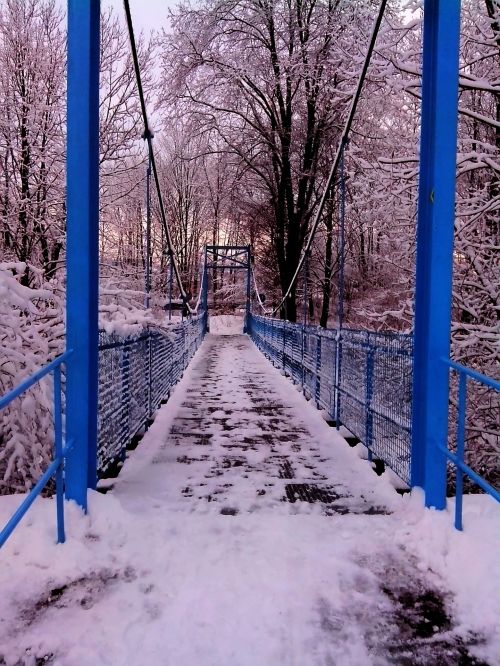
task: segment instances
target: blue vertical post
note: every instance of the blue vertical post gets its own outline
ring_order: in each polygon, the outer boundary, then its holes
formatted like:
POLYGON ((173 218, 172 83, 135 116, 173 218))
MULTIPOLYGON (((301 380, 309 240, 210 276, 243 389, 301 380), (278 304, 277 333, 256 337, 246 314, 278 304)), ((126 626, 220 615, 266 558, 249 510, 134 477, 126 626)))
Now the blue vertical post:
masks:
MULTIPOLYGON (((467 388, 467 375, 464 373, 460 373, 459 380, 458 403, 457 436, 457 446, 456 455, 459 462, 464 464, 466 427, 467 388)), ((455 510, 455 525, 456 529, 462 531, 463 527, 462 522, 463 486, 463 471, 457 464, 456 469, 456 487, 455 510)))
POLYGON ((371 405, 373 397, 374 360, 374 349, 370 342, 370 334, 367 332, 366 363, 366 382, 365 405, 366 409, 365 426, 365 442, 368 452, 368 460, 371 462, 373 458, 372 450, 373 436, 373 413, 371 405))
POLYGON ((249 333, 250 325, 251 298, 251 247, 247 245, 247 265, 246 288, 246 305, 245 312, 244 333, 249 333))
POLYGON ((321 372, 322 350, 322 338, 318 329, 316 333, 317 337, 316 346, 315 373, 315 400, 316 408, 319 409, 320 408, 321 388, 321 372))
POLYGON ((204 333, 209 332, 208 313, 208 251, 205 246, 205 252, 203 269, 202 284, 202 306, 204 313, 204 333))
POLYGON ((424 21, 422 107, 418 212, 414 342, 414 363, 411 485, 425 488, 425 501, 427 506, 443 509, 446 503, 446 463, 444 454, 438 449, 438 444, 447 445, 448 400, 449 380, 447 368, 440 359, 449 356, 451 311, 457 128, 458 82, 458 67, 460 32, 460 0, 424 0, 424 21))
POLYGON ((55 477, 56 485, 56 501, 57 523, 57 536, 58 543, 65 543, 64 510, 64 499, 63 468, 64 464, 63 455, 62 407, 61 368, 59 364, 54 371, 54 450, 55 458, 60 460, 57 468, 55 477))
POLYGON ((67 360, 67 438, 75 443, 66 462, 66 495, 87 510, 87 488, 96 486, 97 431, 98 273, 99 155, 99 74, 100 0, 68 0, 68 72, 67 95, 67 339, 67 347, 75 352, 67 360))

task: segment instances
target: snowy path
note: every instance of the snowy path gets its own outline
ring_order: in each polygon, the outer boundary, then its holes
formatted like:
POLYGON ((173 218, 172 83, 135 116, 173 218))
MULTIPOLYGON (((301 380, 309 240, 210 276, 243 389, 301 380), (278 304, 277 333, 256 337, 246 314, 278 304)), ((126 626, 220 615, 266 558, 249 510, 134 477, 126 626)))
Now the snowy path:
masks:
POLYGON ((147 505, 153 500, 176 510, 220 512, 233 515, 239 512, 271 511, 282 514, 313 512, 326 514, 341 513, 387 513, 395 500, 392 490, 378 484, 369 469, 346 451, 344 440, 326 426, 317 413, 314 421, 302 398, 259 352, 248 337, 243 335, 208 336, 204 344, 203 354, 196 359, 170 431, 163 431, 159 448, 148 462, 149 468, 141 474, 125 472, 115 492, 126 503, 137 506, 138 499, 147 505), (282 506, 284 501, 296 506, 282 506), (214 502, 217 506, 209 507, 208 502, 214 502))
MULTIPOLYGON (((491 530, 498 508, 486 498, 476 498, 466 505, 466 533, 453 532, 450 514, 422 510, 420 496, 400 498, 383 475, 380 479, 260 353, 246 336, 210 336, 206 339, 175 392, 125 466, 110 494, 91 493, 89 516, 82 516, 76 507, 68 506, 68 542, 62 547, 53 544, 53 501, 40 500, 0 555, 0 664, 75 666, 344 666, 500 664, 498 563, 499 534, 491 530)), ((10 512, 17 498, 0 498, 0 520, 10 512)))

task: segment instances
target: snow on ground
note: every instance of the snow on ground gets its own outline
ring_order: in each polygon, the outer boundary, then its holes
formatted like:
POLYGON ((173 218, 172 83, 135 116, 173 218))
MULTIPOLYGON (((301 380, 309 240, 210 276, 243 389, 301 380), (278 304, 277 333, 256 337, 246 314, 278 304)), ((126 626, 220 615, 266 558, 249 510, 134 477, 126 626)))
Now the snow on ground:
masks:
POLYGON ((226 335, 241 334, 243 331, 243 327, 244 319, 243 315, 231 315, 228 314, 224 315, 209 316, 209 326, 211 334, 222 335, 226 335))
MULTIPOLYGON (((0 665, 51 663, 58 666, 117 666, 134 664, 185 666, 343 666, 500 664, 500 553, 499 506, 487 497, 466 497, 463 534, 452 530, 452 513, 423 510, 421 495, 397 496, 385 474, 379 479, 349 446, 242 335, 221 338, 209 334, 177 388, 106 496, 92 491, 87 517, 70 503, 67 508, 67 544, 54 545, 54 501, 39 500, 0 554, 0 665), (305 487, 311 502, 300 500, 305 487)), ((10 516, 18 497, 0 497, 0 521, 10 516)))

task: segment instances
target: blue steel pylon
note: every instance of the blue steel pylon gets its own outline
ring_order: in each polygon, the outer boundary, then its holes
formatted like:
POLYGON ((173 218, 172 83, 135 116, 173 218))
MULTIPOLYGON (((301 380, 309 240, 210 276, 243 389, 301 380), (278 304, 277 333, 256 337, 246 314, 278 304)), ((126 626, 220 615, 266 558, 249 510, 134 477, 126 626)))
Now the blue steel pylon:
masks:
POLYGON ((443 509, 446 504, 446 459, 438 445, 447 445, 448 421, 449 371, 442 359, 449 357, 450 347, 454 222, 456 175, 459 45, 460 41, 460 0, 425 0, 424 15, 422 106, 418 211, 414 341, 414 367, 411 484, 425 488, 425 505, 443 509))

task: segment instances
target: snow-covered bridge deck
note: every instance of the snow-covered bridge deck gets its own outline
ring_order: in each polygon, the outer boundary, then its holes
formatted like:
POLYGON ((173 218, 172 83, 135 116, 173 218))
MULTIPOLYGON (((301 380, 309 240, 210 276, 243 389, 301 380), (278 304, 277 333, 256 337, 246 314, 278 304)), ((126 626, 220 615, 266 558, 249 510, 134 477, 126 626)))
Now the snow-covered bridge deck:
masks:
POLYGON ((392 490, 377 482, 367 465, 362 463, 336 432, 328 427, 321 417, 260 353, 246 335, 208 335, 186 378, 168 412, 173 421, 167 428, 160 419, 137 454, 147 456, 148 466, 137 472, 134 465, 127 469, 116 489, 117 495, 138 495, 159 500, 172 510, 208 511, 207 503, 213 503, 209 510, 229 514, 260 511, 283 513, 317 512, 325 514, 340 513, 386 513, 393 498, 392 490))
POLYGON ((88 517, 75 506, 68 508, 67 542, 63 547, 54 545, 51 500, 39 501, 2 551, 0 574, 0 664, 51 664, 59 666, 123 666, 147 664, 153 666, 381 666, 385 664, 439 666, 486 663, 469 656, 470 644, 491 657, 500 646, 496 614, 499 599, 485 587, 496 556, 495 543, 477 558, 483 526, 483 505, 471 506, 476 517, 465 535, 452 530, 448 515, 424 511, 420 498, 399 497, 384 476, 379 479, 297 390, 258 351, 247 336, 208 336, 169 400, 107 494, 90 493, 88 517), (481 569, 471 576, 464 575, 471 560, 481 569))

